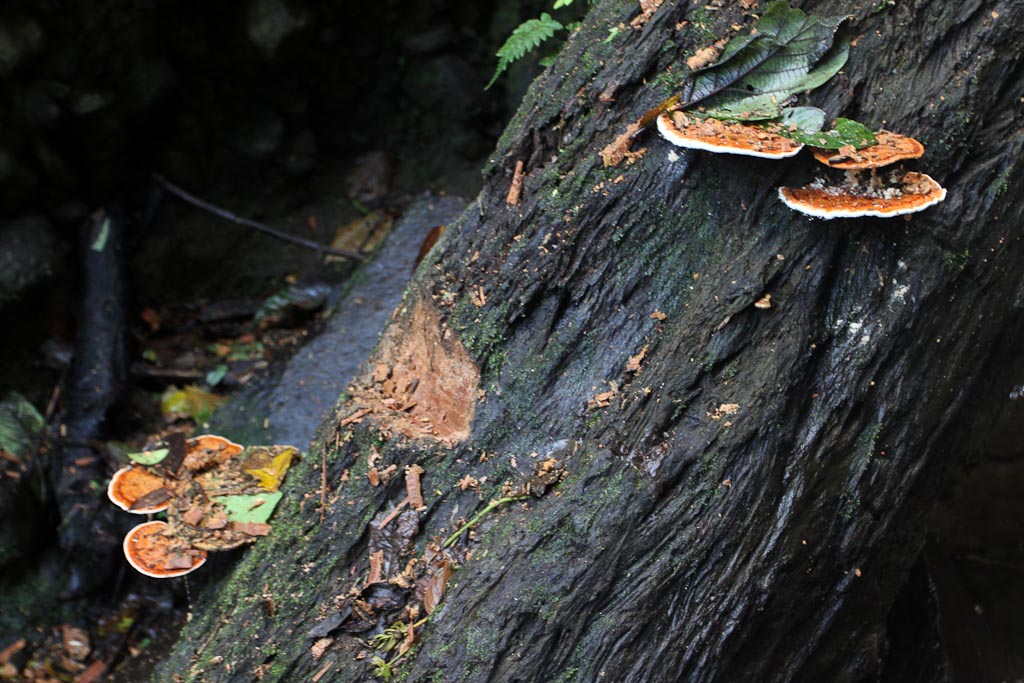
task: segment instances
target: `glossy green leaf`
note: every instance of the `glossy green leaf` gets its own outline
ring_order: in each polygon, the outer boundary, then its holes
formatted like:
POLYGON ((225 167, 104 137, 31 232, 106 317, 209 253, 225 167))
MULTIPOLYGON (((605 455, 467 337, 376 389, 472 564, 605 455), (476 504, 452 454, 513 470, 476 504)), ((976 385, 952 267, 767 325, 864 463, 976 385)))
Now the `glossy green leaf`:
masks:
POLYGON ((170 451, 166 448, 147 451, 127 453, 127 457, 133 462, 143 465, 153 465, 165 460, 170 451))
POLYGON ((807 145, 828 149, 838 149, 849 146, 859 149, 876 144, 877 140, 870 129, 858 122, 843 118, 838 118, 832 130, 817 132, 808 132, 800 130, 778 130, 780 134, 807 145))
POLYGON ((815 133, 821 131, 824 127, 827 113, 816 107, 803 106, 799 107, 792 107, 784 109, 778 123, 787 131, 798 131, 806 133, 815 133))
POLYGON ((257 523, 266 523, 272 514, 276 506, 283 496, 283 492, 277 491, 248 495, 238 495, 218 496, 213 500, 225 506, 228 520, 234 522, 257 523))
POLYGON ((756 33, 735 38, 726 46, 716 63, 698 71, 690 97, 690 106, 700 102, 710 117, 739 120, 765 120, 779 117, 783 106, 791 96, 820 86, 840 70, 848 58, 849 45, 846 39, 835 42, 835 34, 844 17, 816 17, 790 7, 781 0, 770 5, 758 24, 756 33))

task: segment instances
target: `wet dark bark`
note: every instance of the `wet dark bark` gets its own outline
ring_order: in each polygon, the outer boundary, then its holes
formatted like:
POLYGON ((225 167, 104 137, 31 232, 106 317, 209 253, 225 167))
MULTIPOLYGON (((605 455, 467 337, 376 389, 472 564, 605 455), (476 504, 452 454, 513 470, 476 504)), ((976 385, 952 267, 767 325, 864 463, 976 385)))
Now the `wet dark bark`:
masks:
MULTIPOLYGON (((569 471, 556 494, 490 516, 408 663, 409 680, 482 681, 866 680, 879 677, 891 652, 886 618, 924 543, 923 518, 969 438, 956 431, 972 402, 984 391, 1009 393, 1011 378, 999 376, 1000 357, 1019 347, 1024 292, 1021 175, 1024 5, 1002 1, 955 3, 920 0, 890 6, 806 2, 807 12, 850 13, 857 45, 844 72, 812 98, 828 112, 916 136, 929 150, 918 166, 950 189, 946 202, 909 220, 812 221, 782 207, 774 191, 781 184, 801 184, 819 172, 809 155, 778 162, 689 153, 671 162, 669 145, 651 136, 638 141, 648 152, 633 165, 604 169, 597 152, 680 82, 682 59, 741 19, 732 6, 712 13, 668 1, 642 29, 626 29, 606 43, 610 28, 635 17, 635 3, 599 2, 550 71, 535 83, 486 170, 485 190, 421 268, 408 298, 429 297, 482 369, 482 389, 470 439, 454 448, 393 438, 382 446, 385 462, 422 464, 428 510, 421 514, 420 546, 484 505, 502 480, 527 476, 537 455, 553 454, 569 471), (527 172, 522 205, 506 207, 506 191, 519 159, 527 172), (454 485, 466 474, 488 478, 483 501, 454 485), (605 408, 587 407, 596 394, 616 391, 605 408), (769 311, 752 306, 765 292, 773 295, 769 311), (643 351, 639 372, 626 369, 643 351)), ((306 634, 367 569, 367 519, 402 499, 401 481, 374 490, 365 481, 365 454, 381 437, 368 420, 340 447, 332 423, 322 429, 331 504, 319 522, 319 451, 295 472, 273 535, 212 590, 157 678, 224 681, 297 680, 325 670, 324 680, 370 680, 367 663, 352 659, 363 646, 341 631, 322 658, 313 659, 306 634)))
POLYGON ((99 209, 93 216, 82 237, 82 282, 73 362, 63 401, 64 413, 61 423, 61 444, 51 464, 51 479, 61 519, 59 539, 69 574, 67 588, 77 594, 101 583, 109 574, 119 543, 111 509, 104 496, 97 496, 94 486, 106 478, 106 463, 94 446, 104 437, 111 410, 123 391, 126 376, 125 331, 125 308, 122 242, 123 228, 118 217, 99 209))

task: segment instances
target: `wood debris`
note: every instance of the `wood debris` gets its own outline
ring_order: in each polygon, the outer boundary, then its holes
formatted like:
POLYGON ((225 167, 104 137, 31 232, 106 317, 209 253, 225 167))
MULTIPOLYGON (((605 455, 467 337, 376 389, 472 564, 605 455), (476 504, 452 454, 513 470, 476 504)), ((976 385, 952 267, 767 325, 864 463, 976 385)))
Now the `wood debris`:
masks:
POLYGON ((739 404, 731 403, 722 403, 712 412, 706 413, 712 420, 719 420, 726 416, 735 415, 741 407, 739 404))
POLYGON ((644 149, 635 152, 631 151, 631 147, 634 136, 640 131, 640 124, 635 122, 627 126, 626 131, 616 138, 599 153, 602 158, 605 167, 611 167, 618 166, 623 160, 628 158, 632 161, 641 157, 646 150, 644 149))
POLYGON ((320 659, 329 646, 334 642, 333 638, 325 637, 318 640, 311 646, 310 651, 314 660, 320 659))
POLYGON ((625 369, 626 372, 638 372, 641 368, 641 364, 648 350, 648 345, 646 345, 635 355, 630 357, 627 362, 625 369))
POLYGON ((506 203, 510 206, 517 206, 520 204, 522 197, 523 184, 525 176, 524 169, 524 164, 522 160, 517 160, 506 200, 506 203))
POLYGON ((366 583, 368 585, 380 582, 384 580, 383 573, 384 549, 371 553, 369 558, 370 566, 369 574, 366 583))
POLYGON ((698 50, 695 54, 686 60, 687 67, 691 70, 697 70, 715 61, 719 54, 719 49, 712 45, 698 50))
POLYGON ((607 407, 611 401, 619 392, 618 384, 614 379, 609 382, 609 390, 597 394, 593 399, 588 402, 587 409, 602 408, 607 407))
POLYGON ((418 511, 426 508, 422 495, 420 476, 426 471, 417 464, 405 467, 405 483, 409 504, 413 509, 418 511))

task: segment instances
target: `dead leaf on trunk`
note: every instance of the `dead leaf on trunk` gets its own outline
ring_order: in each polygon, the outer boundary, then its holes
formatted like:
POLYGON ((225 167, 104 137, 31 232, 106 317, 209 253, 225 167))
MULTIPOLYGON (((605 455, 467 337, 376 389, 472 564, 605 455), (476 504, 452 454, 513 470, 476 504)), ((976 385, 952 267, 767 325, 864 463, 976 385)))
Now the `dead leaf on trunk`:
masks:
POLYGON ((423 601, 424 607, 428 615, 432 613, 441 600, 445 592, 447 583, 455 571, 451 562, 445 559, 438 564, 432 565, 430 576, 424 587, 423 594, 423 601))

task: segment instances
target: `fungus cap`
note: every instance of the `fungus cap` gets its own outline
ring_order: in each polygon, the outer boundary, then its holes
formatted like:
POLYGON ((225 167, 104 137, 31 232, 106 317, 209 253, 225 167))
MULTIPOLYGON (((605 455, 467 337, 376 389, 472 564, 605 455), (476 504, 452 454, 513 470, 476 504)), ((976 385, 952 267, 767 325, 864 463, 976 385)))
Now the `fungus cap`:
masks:
POLYGON ((833 168, 844 170, 860 170, 885 166, 902 160, 920 158, 924 153, 924 146, 918 141, 909 137, 883 130, 875 134, 876 144, 862 149, 849 151, 824 150, 818 149, 813 151, 814 157, 820 162, 833 168))
POLYGON ((811 186, 800 188, 779 187, 779 198, 790 208, 812 216, 824 219, 862 217, 890 217, 918 212, 944 200, 947 191, 927 174, 908 172, 902 176, 901 185, 876 196, 856 192, 852 188, 841 186, 811 186))
POLYGON ((243 446, 220 436, 209 434, 189 438, 186 442, 186 454, 183 461, 183 465, 185 469, 193 472, 209 468, 225 462, 244 450, 243 446))
POLYGON ((674 145, 685 148, 773 159, 779 159, 794 156, 803 148, 803 144, 776 134, 759 126, 750 124, 726 122, 711 118, 701 119, 687 116, 679 111, 673 114, 663 113, 657 117, 657 127, 662 136, 674 145))
POLYGON ((108 498, 121 509, 134 514, 150 514, 164 510, 168 507, 169 494, 160 502, 161 496, 153 496, 159 491, 165 489, 167 483, 164 478, 139 465, 130 465, 120 469, 112 476, 107 490, 108 498), (158 499, 138 507, 137 502, 147 496, 158 499))
POLYGON ((167 523, 160 521, 152 521, 138 525, 128 532, 123 542, 123 548, 126 559, 132 567, 144 575, 156 578, 169 578, 186 575, 206 562, 206 552, 191 547, 179 539, 165 533, 168 528, 167 523))

